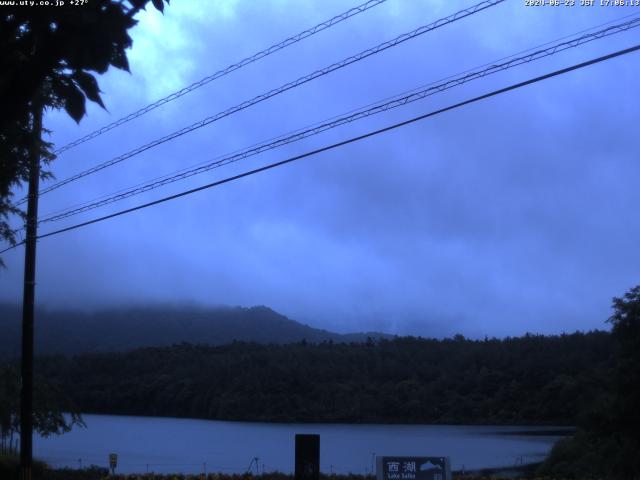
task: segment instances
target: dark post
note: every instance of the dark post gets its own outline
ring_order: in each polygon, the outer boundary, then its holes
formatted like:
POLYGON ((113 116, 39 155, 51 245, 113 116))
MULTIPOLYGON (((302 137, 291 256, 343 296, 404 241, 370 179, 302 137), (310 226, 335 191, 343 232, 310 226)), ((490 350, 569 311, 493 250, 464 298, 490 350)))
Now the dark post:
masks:
POLYGON ((29 172, 25 251, 22 332, 22 346, 21 369, 20 463, 21 480, 31 480, 32 455, 33 413, 33 382, 34 326, 35 281, 38 196, 40 171, 40 147, 42 124, 42 108, 39 102, 34 102, 32 114, 33 118, 32 130, 33 138, 29 155, 29 172))
POLYGON ((320 436, 316 434, 296 434, 295 439, 295 480, 319 480, 320 467, 319 463, 320 457, 320 436))

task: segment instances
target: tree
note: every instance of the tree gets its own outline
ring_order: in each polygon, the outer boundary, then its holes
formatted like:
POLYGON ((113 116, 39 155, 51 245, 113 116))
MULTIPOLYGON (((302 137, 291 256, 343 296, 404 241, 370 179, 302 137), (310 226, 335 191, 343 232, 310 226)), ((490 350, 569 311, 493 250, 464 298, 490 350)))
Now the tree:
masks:
MULTIPOLYGON (((65 423, 60 424, 60 417, 33 418, 34 408, 33 357, 33 320, 34 316, 38 181, 42 175, 49 176, 48 172, 41 173, 41 163, 49 163, 56 156, 51 150, 51 144, 42 140, 42 115, 46 108, 63 109, 78 123, 86 113, 86 98, 104 107, 97 81, 92 72, 103 74, 111 66, 129 71, 129 67, 125 50, 133 43, 127 31, 137 23, 134 16, 147 5, 148 0, 83 0, 55 6, 44 5, 18 6, 3 9, 0 15, 0 99, 3 110, 0 120, 0 237, 15 244, 15 234, 7 223, 11 213, 23 214, 11 203, 12 189, 23 181, 29 181, 29 198, 25 220, 26 225, 21 384, 21 462, 21 478, 31 478, 32 454, 32 432, 38 421, 46 422, 46 429, 65 429, 65 423)), ((157 10, 164 11, 164 0, 151 0, 157 10)))
POLYGON ((616 346, 613 360, 614 364, 614 373, 609 384, 602 384, 602 391, 588 411, 583 414, 576 435, 560 442, 554 447, 548 460, 542 469, 542 473, 550 473, 571 478, 608 478, 624 480, 640 479, 640 429, 640 284, 631 289, 622 297, 613 299, 613 313, 607 321, 612 324, 612 333, 616 346))
MULTIPOLYGON (((91 0, 81 5, 74 5, 69 2, 62 6, 32 7, 22 6, 0 7, 0 103, 2 110, 0 117, 0 238, 15 245, 16 237, 8 223, 9 215, 16 214, 24 216, 23 212, 12 204, 12 190, 29 178, 29 151, 36 141, 42 164, 46 164, 55 158, 51 144, 33 136, 34 112, 47 108, 64 109, 78 123, 86 113, 86 98, 104 107, 95 75, 105 73, 111 66, 129 71, 126 51, 133 43, 127 31, 136 24, 135 15, 146 6, 149 0, 91 0)), ((151 0, 156 9, 163 12, 165 0, 151 0)), ((41 178, 51 176, 50 172, 42 171, 41 178)))
MULTIPOLYGON (((33 415, 34 423, 34 428, 41 436, 46 437, 53 434, 61 434, 69 431, 75 425, 84 426, 83 421, 73 402, 54 385, 40 378, 35 383, 35 402, 33 415)), ((9 364, 0 367, 0 453, 14 453, 17 449, 16 438, 20 431, 20 419, 19 402, 20 378, 14 366, 9 364)))
POLYGON ((640 284, 631 289, 621 298, 613 298, 614 314, 607 320, 613 325, 612 332, 617 344, 616 359, 616 372, 614 383, 612 424, 613 430, 612 435, 619 450, 620 459, 615 466, 621 478, 640 478, 640 458, 637 453, 640 452, 640 284))

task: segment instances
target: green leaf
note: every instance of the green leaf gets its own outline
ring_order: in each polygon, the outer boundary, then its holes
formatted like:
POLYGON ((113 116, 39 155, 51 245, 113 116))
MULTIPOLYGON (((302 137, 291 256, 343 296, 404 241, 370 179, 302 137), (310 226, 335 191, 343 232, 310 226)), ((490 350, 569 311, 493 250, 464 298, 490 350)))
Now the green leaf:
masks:
POLYGON ((130 2, 135 9, 144 9, 146 4, 148 0, 130 0, 130 2))
POLYGON ((85 98, 81 93, 79 89, 73 86, 69 90, 69 94, 65 101, 65 110, 78 124, 86 112, 85 107, 85 98))
POLYGON ((97 82, 94 76, 88 73, 81 70, 76 70, 78 71, 74 72, 73 78, 80 87, 84 93, 87 98, 94 102, 99 104, 103 109, 107 109, 106 108, 99 94, 100 90, 97 82))
POLYGON ((130 72, 128 60, 125 51, 119 51, 114 53, 111 59, 111 64, 115 67, 125 71, 130 72))
POLYGON ((63 104, 65 109, 70 116, 71 116, 78 124, 86 112, 85 107, 85 98, 81 91, 74 84, 69 77, 57 78, 51 83, 55 94, 63 104))
POLYGON ((155 8, 161 12, 164 12, 164 5, 163 0, 152 0, 152 2, 155 8))

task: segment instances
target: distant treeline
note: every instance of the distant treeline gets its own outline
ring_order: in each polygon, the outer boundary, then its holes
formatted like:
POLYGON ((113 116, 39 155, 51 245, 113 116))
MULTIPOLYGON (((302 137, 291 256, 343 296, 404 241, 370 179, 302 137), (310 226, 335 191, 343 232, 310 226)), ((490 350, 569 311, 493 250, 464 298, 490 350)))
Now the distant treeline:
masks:
POLYGON ((37 361, 37 372, 69 393, 81 412, 96 413, 188 417, 227 420, 293 422, 342 422, 458 424, 541 424, 574 425, 578 416, 605 387, 611 375, 613 344, 610 333, 596 331, 556 336, 527 335, 520 338, 469 340, 461 336, 442 340, 409 337, 349 344, 328 342, 317 344, 302 342, 285 345, 266 345, 238 342, 223 346, 176 345, 168 347, 139 349, 124 353, 95 353, 69 357, 45 357, 37 361))

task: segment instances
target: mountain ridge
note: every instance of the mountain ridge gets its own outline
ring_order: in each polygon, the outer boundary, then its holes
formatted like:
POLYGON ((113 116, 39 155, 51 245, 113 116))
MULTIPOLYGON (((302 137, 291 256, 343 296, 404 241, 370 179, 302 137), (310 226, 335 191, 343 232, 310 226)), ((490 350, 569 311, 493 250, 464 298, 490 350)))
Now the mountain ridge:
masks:
MULTIPOLYGON (((235 341, 282 344, 304 341, 318 343, 331 341, 340 343, 365 342, 369 338, 393 338, 393 335, 376 332, 362 332, 342 334, 309 326, 291 319, 264 305, 250 307, 230 306, 205 307, 196 306, 155 305, 151 306, 122 306, 85 311, 62 309, 36 308, 35 346, 37 354, 56 354, 71 355, 90 352, 125 351, 142 347, 165 346, 182 343, 221 345, 235 341)), ((0 339, 0 357, 17 357, 20 353, 21 309, 16 305, 0 302, 0 329, 4 334, 0 339)))

